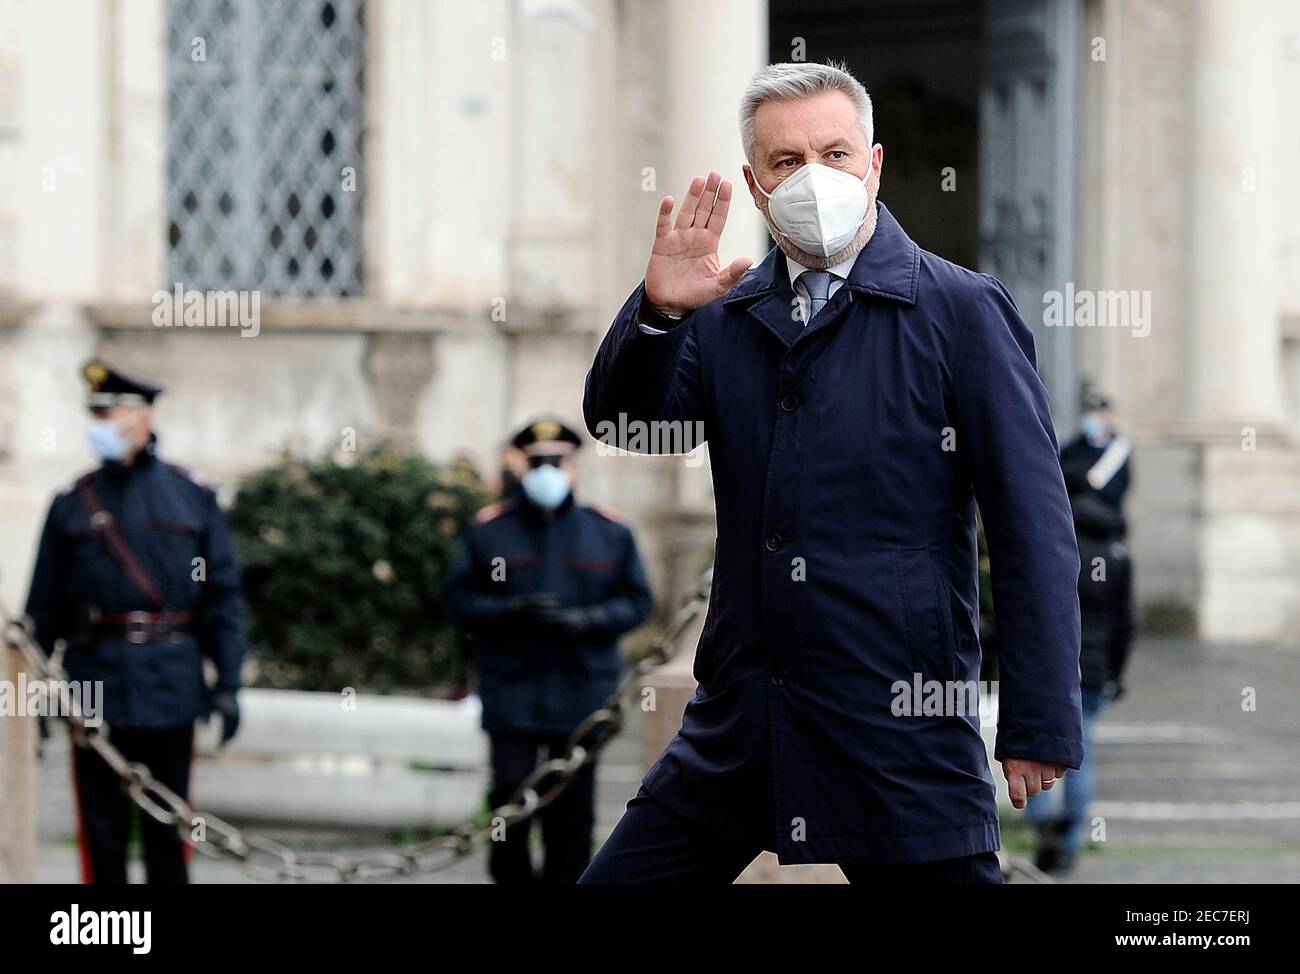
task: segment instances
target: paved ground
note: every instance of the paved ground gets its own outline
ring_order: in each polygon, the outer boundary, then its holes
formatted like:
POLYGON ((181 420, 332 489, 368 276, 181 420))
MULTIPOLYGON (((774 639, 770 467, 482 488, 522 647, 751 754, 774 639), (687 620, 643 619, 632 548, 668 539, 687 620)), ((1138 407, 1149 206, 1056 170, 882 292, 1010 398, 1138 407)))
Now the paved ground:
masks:
MULTIPOLYGON (((1105 883, 1152 882, 1187 883, 1300 882, 1300 711, 1295 704, 1300 688, 1300 654, 1295 649, 1223 648, 1175 640, 1146 640, 1136 647, 1127 694, 1101 716, 1098 745, 1101 779, 1094 814, 1106 819, 1106 841, 1084 853, 1070 881, 1105 883), (1243 690, 1255 690, 1257 710, 1242 710, 1243 690)), ((1027 832, 1007 835, 1008 848, 1026 848, 1027 832)))
MULTIPOLYGON (((1296 649, 1220 648, 1180 640, 1144 639, 1135 651, 1128 695, 1103 714, 1097 745, 1102 779, 1095 814, 1106 818, 1107 841, 1085 853, 1068 881, 1110 883, 1300 882, 1300 765, 1295 761, 1300 734, 1300 653, 1296 649), (1257 691, 1257 711, 1242 711, 1242 691, 1249 686, 1257 691)), ((66 744, 52 740, 40 770, 40 844, 37 860, 38 882, 74 882, 78 879, 66 744)), ((598 776, 598 829, 602 839, 614 825, 641 778, 636 724, 606 751, 598 776)), ((386 848, 386 837, 279 830, 266 833, 293 846, 348 852, 386 848)), ((486 882, 485 856, 481 850, 455 866, 421 881, 471 883, 486 882)), ((196 857, 193 873, 196 883, 243 882, 248 878, 233 866, 196 857)), ((1017 812, 1005 815, 1005 841, 1009 850, 1027 853, 1030 835, 1017 812)))

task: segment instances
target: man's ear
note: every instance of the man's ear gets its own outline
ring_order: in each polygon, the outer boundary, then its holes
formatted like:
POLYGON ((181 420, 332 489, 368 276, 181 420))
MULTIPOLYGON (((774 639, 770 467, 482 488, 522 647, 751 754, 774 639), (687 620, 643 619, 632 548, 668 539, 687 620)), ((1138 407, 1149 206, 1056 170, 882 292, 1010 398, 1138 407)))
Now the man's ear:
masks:
POLYGON ((866 182, 868 190, 874 195, 879 195, 883 162, 883 146, 878 143, 872 147, 871 156, 866 182))
POLYGON ((756 181, 752 169, 749 164, 742 164, 742 172, 752 197, 757 207, 759 195, 756 185, 756 181))

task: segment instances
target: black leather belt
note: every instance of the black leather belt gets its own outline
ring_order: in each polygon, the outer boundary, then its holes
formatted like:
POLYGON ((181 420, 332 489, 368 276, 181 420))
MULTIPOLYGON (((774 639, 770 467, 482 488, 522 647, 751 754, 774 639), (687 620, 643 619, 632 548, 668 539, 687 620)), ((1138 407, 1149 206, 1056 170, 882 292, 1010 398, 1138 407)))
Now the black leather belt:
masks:
POLYGON ((94 623, 95 634, 102 638, 121 638, 133 644, 169 641, 173 636, 191 631, 192 612, 167 612, 132 611, 127 613, 101 615, 94 623))

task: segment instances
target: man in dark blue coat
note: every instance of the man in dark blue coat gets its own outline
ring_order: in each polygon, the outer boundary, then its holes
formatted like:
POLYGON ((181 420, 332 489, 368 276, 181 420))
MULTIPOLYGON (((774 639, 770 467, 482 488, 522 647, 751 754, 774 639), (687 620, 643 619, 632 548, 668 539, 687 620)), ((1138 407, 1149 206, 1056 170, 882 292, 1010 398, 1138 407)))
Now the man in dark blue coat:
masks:
MULTIPOLYGON (((573 494, 574 454, 582 442, 577 433, 557 420, 546 418, 530 423, 511 440, 523 464, 516 486, 498 502, 480 511, 465 533, 448 581, 449 608, 473 639, 483 711, 482 726, 490 735, 493 780, 489 802, 495 807, 507 801, 542 757, 564 757, 568 736, 616 690, 620 675, 619 636, 646 621, 654 606, 632 532, 611 509, 577 505, 573 494)), ((540 813, 545 850, 541 882, 574 884, 591 859, 594 821, 594 761, 584 765, 566 791, 540 813)), ((490 848, 489 869, 498 884, 536 882, 529 854, 531 819, 510 828, 490 848)))
POLYGON ((1046 393, 1036 373, 1032 335, 1002 284, 919 249, 877 197, 884 150, 872 142, 870 98, 850 73, 833 65, 777 64, 759 71, 743 96, 740 115, 747 185, 777 244, 757 268, 743 257, 722 268, 716 255, 733 188, 715 172, 693 181, 674 221, 672 197, 662 200, 647 272, 606 334, 587 379, 584 407, 589 430, 612 445, 660 423, 708 440, 716 503, 717 543, 713 591, 693 670, 699 684, 678 733, 645 778, 625 815, 584 876, 583 882, 731 881, 761 849, 774 850, 782 863, 836 862, 854 882, 998 882, 999 822, 974 691, 980 662, 975 514, 979 506, 988 538, 1001 647, 1000 718, 995 752, 1018 808, 1082 761, 1078 555, 1046 393))
MULTIPOLYGON (((160 782, 182 797, 187 797, 195 720, 215 712, 221 715, 223 743, 234 735, 240 717, 236 698, 245 648, 238 570, 233 543, 214 491, 157 457, 151 405, 162 390, 120 374, 97 360, 82 370, 88 383, 89 443, 102 465, 73 483, 53 500, 41 538, 26 609, 37 640, 48 653, 60 639, 66 643, 65 667, 71 680, 102 685, 102 713, 91 715, 109 725, 111 742, 130 760, 143 763, 160 782), (217 675, 211 691, 205 682, 205 656, 217 675)), ((73 760, 84 881, 125 884, 132 806, 115 773, 91 750, 73 747, 73 760)), ((174 829, 141 815, 146 872, 149 883, 183 883, 188 880, 184 847, 174 829)))

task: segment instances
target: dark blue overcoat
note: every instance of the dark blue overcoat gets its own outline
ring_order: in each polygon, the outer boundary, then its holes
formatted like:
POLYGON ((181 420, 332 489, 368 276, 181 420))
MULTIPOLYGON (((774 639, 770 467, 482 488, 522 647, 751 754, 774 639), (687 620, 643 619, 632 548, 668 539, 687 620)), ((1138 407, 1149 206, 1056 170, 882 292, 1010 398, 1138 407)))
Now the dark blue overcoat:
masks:
POLYGON ((587 428, 599 438, 660 420, 696 425, 708 442, 718 523, 712 599, 693 668, 698 684, 679 731, 644 780, 645 788, 702 827, 761 839, 784 862, 923 862, 994 850, 1000 845, 995 790, 975 712, 900 713, 901 686, 975 682, 979 672, 976 505, 982 513, 990 552, 999 636, 1002 694, 995 756, 1033 758, 1078 768, 1082 758, 1077 547, 1045 390, 1036 373, 1032 335, 1002 283, 921 250, 881 204, 876 231, 829 305, 805 327, 799 320, 785 260, 775 249, 727 295, 699 309, 665 335, 638 328, 643 285, 628 299, 599 348, 585 387, 587 428))

